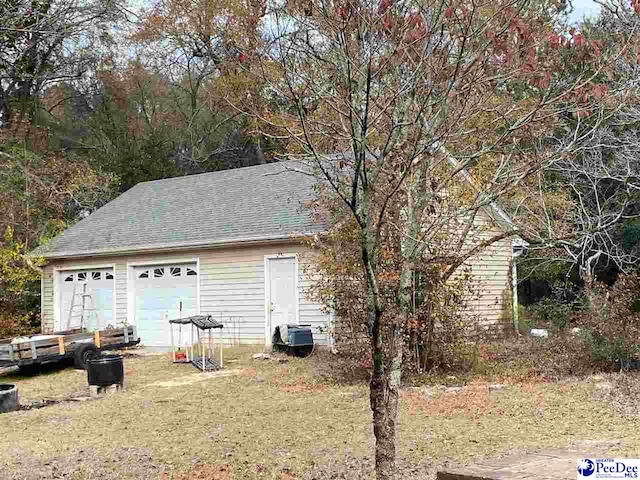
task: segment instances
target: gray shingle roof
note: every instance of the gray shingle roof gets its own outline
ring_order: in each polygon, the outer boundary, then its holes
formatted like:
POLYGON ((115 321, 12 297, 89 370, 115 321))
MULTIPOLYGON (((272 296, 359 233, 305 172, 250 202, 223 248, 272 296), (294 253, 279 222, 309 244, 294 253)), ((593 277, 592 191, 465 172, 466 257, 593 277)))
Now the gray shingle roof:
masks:
POLYGON ((290 161, 140 183, 68 229, 48 243, 37 249, 34 254, 51 258, 80 256, 146 250, 215 245, 246 241, 279 239, 322 231, 325 226, 315 223, 305 203, 316 196, 313 186, 317 181, 314 177, 292 170, 293 168, 310 172, 310 168, 301 161, 290 161))

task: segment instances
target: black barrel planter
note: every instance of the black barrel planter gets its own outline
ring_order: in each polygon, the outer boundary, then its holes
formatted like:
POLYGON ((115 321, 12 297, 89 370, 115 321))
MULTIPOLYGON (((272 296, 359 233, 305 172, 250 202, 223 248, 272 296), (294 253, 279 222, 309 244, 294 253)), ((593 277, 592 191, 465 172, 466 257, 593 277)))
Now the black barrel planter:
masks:
POLYGON ((13 411, 18 410, 19 406, 17 386, 10 384, 0 384, 0 413, 4 413, 13 411))
POLYGON ((87 361, 88 384, 102 387, 117 384, 122 386, 124 374, 123 361, 122 356, 118 355, 104 355, 91 358, 87 361))

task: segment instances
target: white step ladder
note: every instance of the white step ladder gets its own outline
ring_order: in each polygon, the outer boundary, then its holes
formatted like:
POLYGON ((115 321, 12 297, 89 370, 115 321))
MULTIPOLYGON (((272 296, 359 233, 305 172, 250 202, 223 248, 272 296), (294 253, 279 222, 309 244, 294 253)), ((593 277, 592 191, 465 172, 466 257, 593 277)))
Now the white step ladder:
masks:
POLYGON ((77 289, 79 285, 78 284, 74 284, 73 294, 70 307, 65 330, 69 330, 74 322, 72 321, 78 318, 80 319, 80 329, 84 331, 86 327, 85 322, 87 318, 87 313, 96 312, 95 305, 91 294, 88 294, 86 290, 88 284, 84 283, 82 285, 82 292, 78 293, 77 289), (88 306, 87 299, 90 301, 88 306))

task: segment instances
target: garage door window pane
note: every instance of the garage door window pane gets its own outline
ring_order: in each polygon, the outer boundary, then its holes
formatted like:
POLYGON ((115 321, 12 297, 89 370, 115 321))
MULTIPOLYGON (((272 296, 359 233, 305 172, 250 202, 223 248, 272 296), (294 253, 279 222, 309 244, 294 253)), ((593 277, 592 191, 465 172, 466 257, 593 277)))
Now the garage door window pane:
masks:
POLYGON ((105 279, 109 280, 114 278, 112 273, 106 272, 105 275, 105 279))
POLYGON ((74 277, 73 274, 69 274, 71 275, 66 276, 64 280, 66 282, 73 282, 74 277))
POLYGON ((179 267, 171 267, 170 270, 170 275, 173 277, 177 277, 181 276, 181 268, 179 267))
POLYGON ((190 268, 186 268, 186 275, 189 276, 193 276, 197 275, 196 271, 195 270, 190 268))
POLYGON ((163 268, 157 268, 155 269, 154 270, 154 278, 158 278, 164 276, 165 269, 163 268))
POLYGON ((147 271, 143 271, 139 274, 138 278, 149 278, 149 272, 147 271))
POLYGON ((77 274, 77 277, 78 281, 86 281, 87 279, 87 272, 81 272, 77 274))
POLYGON ((92 275, 92 280, 100 280, 101 278, 101 272, 92 272, 91 277, 92 275))

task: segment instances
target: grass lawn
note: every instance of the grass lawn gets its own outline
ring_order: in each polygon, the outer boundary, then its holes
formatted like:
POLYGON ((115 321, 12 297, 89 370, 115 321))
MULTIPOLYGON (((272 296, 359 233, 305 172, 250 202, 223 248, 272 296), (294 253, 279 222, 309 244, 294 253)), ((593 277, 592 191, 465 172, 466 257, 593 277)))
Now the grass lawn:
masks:
MULTIPOLYGON (((296 478, 338 478, 357 479, 371 477, 372 434, 366 384, 340 385, 316 374, 318 363, 325 363, 328 355, 303 359, 290 359, 288 363, 252 359, 250 350, 228 350, 226 369, 232 376, 202 376, 190 365, 173 365, 165 355, 125 358, 126 392, 84 402, 64 402, 43 408, 0 415, 0 479, 200 479, 263 478, 289 480, 296 478)), ((489 393, 486 379, 474 377, 461 393, 442 393, 427 401, 421 391, 408 391, 402 394, 400 426, 400 466, 405 478, 432 478, 438 465, 467 462, 478 456, 490 456, 545 447, 566 447, 571 441, 593 439, 621 439, 624 444, 610 455, 635 456, 640 449, 640 419, 618 414, 606 402, 594 399, 599 386, 592 380, 551 383, 509 383, 503 391, 489 393)), ((32 377, 0 377, 1 382, 18 384, 22 402, 86 393, 86 373, 69 368, 32 377)))

